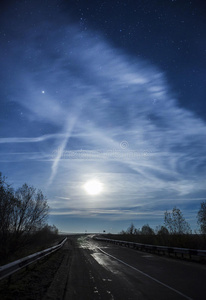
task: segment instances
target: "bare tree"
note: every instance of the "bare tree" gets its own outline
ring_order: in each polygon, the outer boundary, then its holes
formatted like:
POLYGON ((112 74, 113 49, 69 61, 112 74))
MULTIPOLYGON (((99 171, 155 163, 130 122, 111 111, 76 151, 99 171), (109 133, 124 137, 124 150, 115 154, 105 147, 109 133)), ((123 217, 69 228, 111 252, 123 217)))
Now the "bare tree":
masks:
POLYGON ((131 224, 128 228, 126 232, 128 234, 133 235, 135 232, 135 227, 133 223, 131 223, 131 224))
POLYGON ((5 179, 0 172, 0 242, 0 260, 4 261, 12 251, 12 253, 24 246, 26 242, 34 241, 35 237, 37 233, 41 233, 41 229, 47 226, 47 231, 48 233, 45 237, 45 229, 42 233, 45 239, 58 234, 58 229, 54 226, 50 226, 46 224, 48 213, 49 208, 47 201, 45 197, 41 191, 34 188, 25 184, 20 188, 15 191, 6 183, 6 179, 5 179), (34 232, 36 234, 29 234, 34 232))
POLYGON ((158 229, 157 234, 160 235, 164 236, 169 234, 169 233, 168 229, 164 226, 162 226, 158 229))
POLYGON ((5 176, 4 178, 0 172, 0 229, 1 241, 4 241, 8 237, 11 227, 11 221, 13 218, 13 209, 16 203, 16 200, 14 196, 14 192, 12 188, 7 184, 5 180, 5 176))
POLYGON ((26 184, 25 183, 22 187, 17 190, 15 194, 16 200, 17 205, 16 205, 14 210, 13 225, 13 232, 18 236, 22 235, 23 233, 27 233, 35 231, 41 229, 46 223, 49 208, 47 202, 46 198, 40 190, 36 191, 36 189, 26 184))
POLYGON ((154 235, 154 230, 147 224, 146 224, 142 226, 141 233, 143 235, 154 235))
POLYGON ((206 234, 206 201, 202 201, 204 202, 201 202, 201 206, 199 210, 197 215, 198 221, 198 223, 200 227, 200 231, 202 234, 206 234))
POLYGON ((5 176, 4 178, 0 172, 0 242, 1 240, 0 247, 0 258, 5 257, 8 255, 13 238, 11 231, 12 229, 12 225, 14 213, 14 208, 16 204, 17 203, 14 195, 14 191, 6 182, 5 176))
POLYGON ((189 224, 184 218, 182 213, 179 208, 174 207, 171 213, 166 211, 164 217, 164 222, 166 227, 169 231, 169 233, 174 234, 187 234, 191 233, 190 225, 189 224))

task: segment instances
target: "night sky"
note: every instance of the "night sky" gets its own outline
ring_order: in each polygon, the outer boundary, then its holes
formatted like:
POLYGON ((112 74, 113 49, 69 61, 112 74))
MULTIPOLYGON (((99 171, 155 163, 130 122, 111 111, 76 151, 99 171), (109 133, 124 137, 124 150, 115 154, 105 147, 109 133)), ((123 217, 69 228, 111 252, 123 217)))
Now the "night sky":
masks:
POLYGON ((163 225, 165 211, 170 210, 175 206, 180 208, 193 229, 197 228, 196 216, 201 202, 206 199, 206 186, 205 182, 206 166, 206 7, 205 1, 174 0, 94 1, 79 0, 62 1, 46 0, 10 1, 6 0, 0 3, 0 152, 0 170, 14 188, 21 186, 24 182, 41 189, 47 197, 50 208, 49 222, 65 232, 110 232, 115 233, 127 228, 133 222, 137 229, 148 223, 153 229, 157 225, 163 225), (92 180, 101 186, 101 192, 91 195, 85 188, 85 184, 92 180))

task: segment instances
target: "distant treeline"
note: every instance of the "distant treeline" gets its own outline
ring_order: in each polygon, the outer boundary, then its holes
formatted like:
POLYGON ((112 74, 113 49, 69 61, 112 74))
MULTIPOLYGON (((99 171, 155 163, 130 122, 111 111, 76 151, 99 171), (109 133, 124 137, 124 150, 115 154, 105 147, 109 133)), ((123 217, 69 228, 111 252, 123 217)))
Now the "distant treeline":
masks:
POLYGON ((28 252, 32 246, 34 252, 35 248, 43 247, 47 243, 52 240, 58 235, 58 230, 54 225, 50 227, 47 223, 49 208, 46 197, 43 194, 41 190, 37 190, 33 187, 26 184, 15 190, 7 183, 5 177, 4 178, 0 172, 0 263, 5 263, 13 255, 15 259, 15 253, 20 252, 28 248, 28 252))
POLYGON ((160 226, 157 226, 155 230, 151 228, 148 224, 143 225, 141 229, 136 229, 133 223, 128 227, 126 231, 122 230, 118 235, 111 235, 111 238, 115 239, 119 239, 136 242, 138 243, 158 245, 174 247, 182 247, 194 249, 206 249, 206 201, 204 201, 200 204, 200 208, 197 214, 197 221, 199 226, 199 230, 193 234, 189 224, 185 219, 180 209, 174 207, 171 213, 166 211, 164 215, 164 225, 160 226))

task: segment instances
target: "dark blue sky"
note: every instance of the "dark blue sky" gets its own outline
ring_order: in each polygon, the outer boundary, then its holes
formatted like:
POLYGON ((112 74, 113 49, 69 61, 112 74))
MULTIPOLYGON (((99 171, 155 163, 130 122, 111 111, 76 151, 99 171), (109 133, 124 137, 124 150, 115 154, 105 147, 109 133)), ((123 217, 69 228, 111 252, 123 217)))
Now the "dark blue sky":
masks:
POLYGON ((118 232, 127 227, 132 221, 138 228, 148 222, 152 227, 163 224, 164 211, 172 209, 175 205, 181 209, 192 228, 196 228, 196 215, 201 203, 205 198, 206 134, 206 106, 205 102, 206 88, 206 17, 204 1, 156 1, 30 1, 2 1, 0 7, 1 11, 0 26, 0 54, 1 62, 0 77, 0 170, 16 188, 25 182, 42 189, 47 196, 50 207, 50 222, 55 224, 61 231, 103 231, 118 232), (85 191, 84 184, 91 180, 97 180, 103 189, 98 195, 90 195, 85 191))

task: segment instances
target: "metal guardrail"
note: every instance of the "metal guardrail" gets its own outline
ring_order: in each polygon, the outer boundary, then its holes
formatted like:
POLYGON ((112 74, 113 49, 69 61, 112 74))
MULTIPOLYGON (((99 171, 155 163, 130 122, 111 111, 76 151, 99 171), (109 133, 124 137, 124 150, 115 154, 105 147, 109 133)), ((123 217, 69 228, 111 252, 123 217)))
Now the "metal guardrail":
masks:
POLYGON ((175 254, 173 255, 177 256, 177 254, 181 254, 181 255, 183 259, 184 255, 188 255, 191 259, 192 256, 206 257, 206 250, 190 249, 184 248, 170 247, 164 246, 160 246, 145 244, 138 243, 125 241, 119 240, 107 239, 105 238, 95 237, 96 240, 104 241, 115 244, 120 245, 126 246, 131 248, 143 251, 151 251, 159 253, 164 253, 165 255, 166 251, 169 255, 171 254, 175 254))
POLYGON ((33 254, 23 258, 15 261, 11 263, 5 264, 7 265, 0 266, 0 280, 11 275, 16 272, 32 263, 36 262, 46 256, 58 250, 63 246, 67 239, 66 237, 61 243, 55 246, 51 247, 39 252, 33 254))

